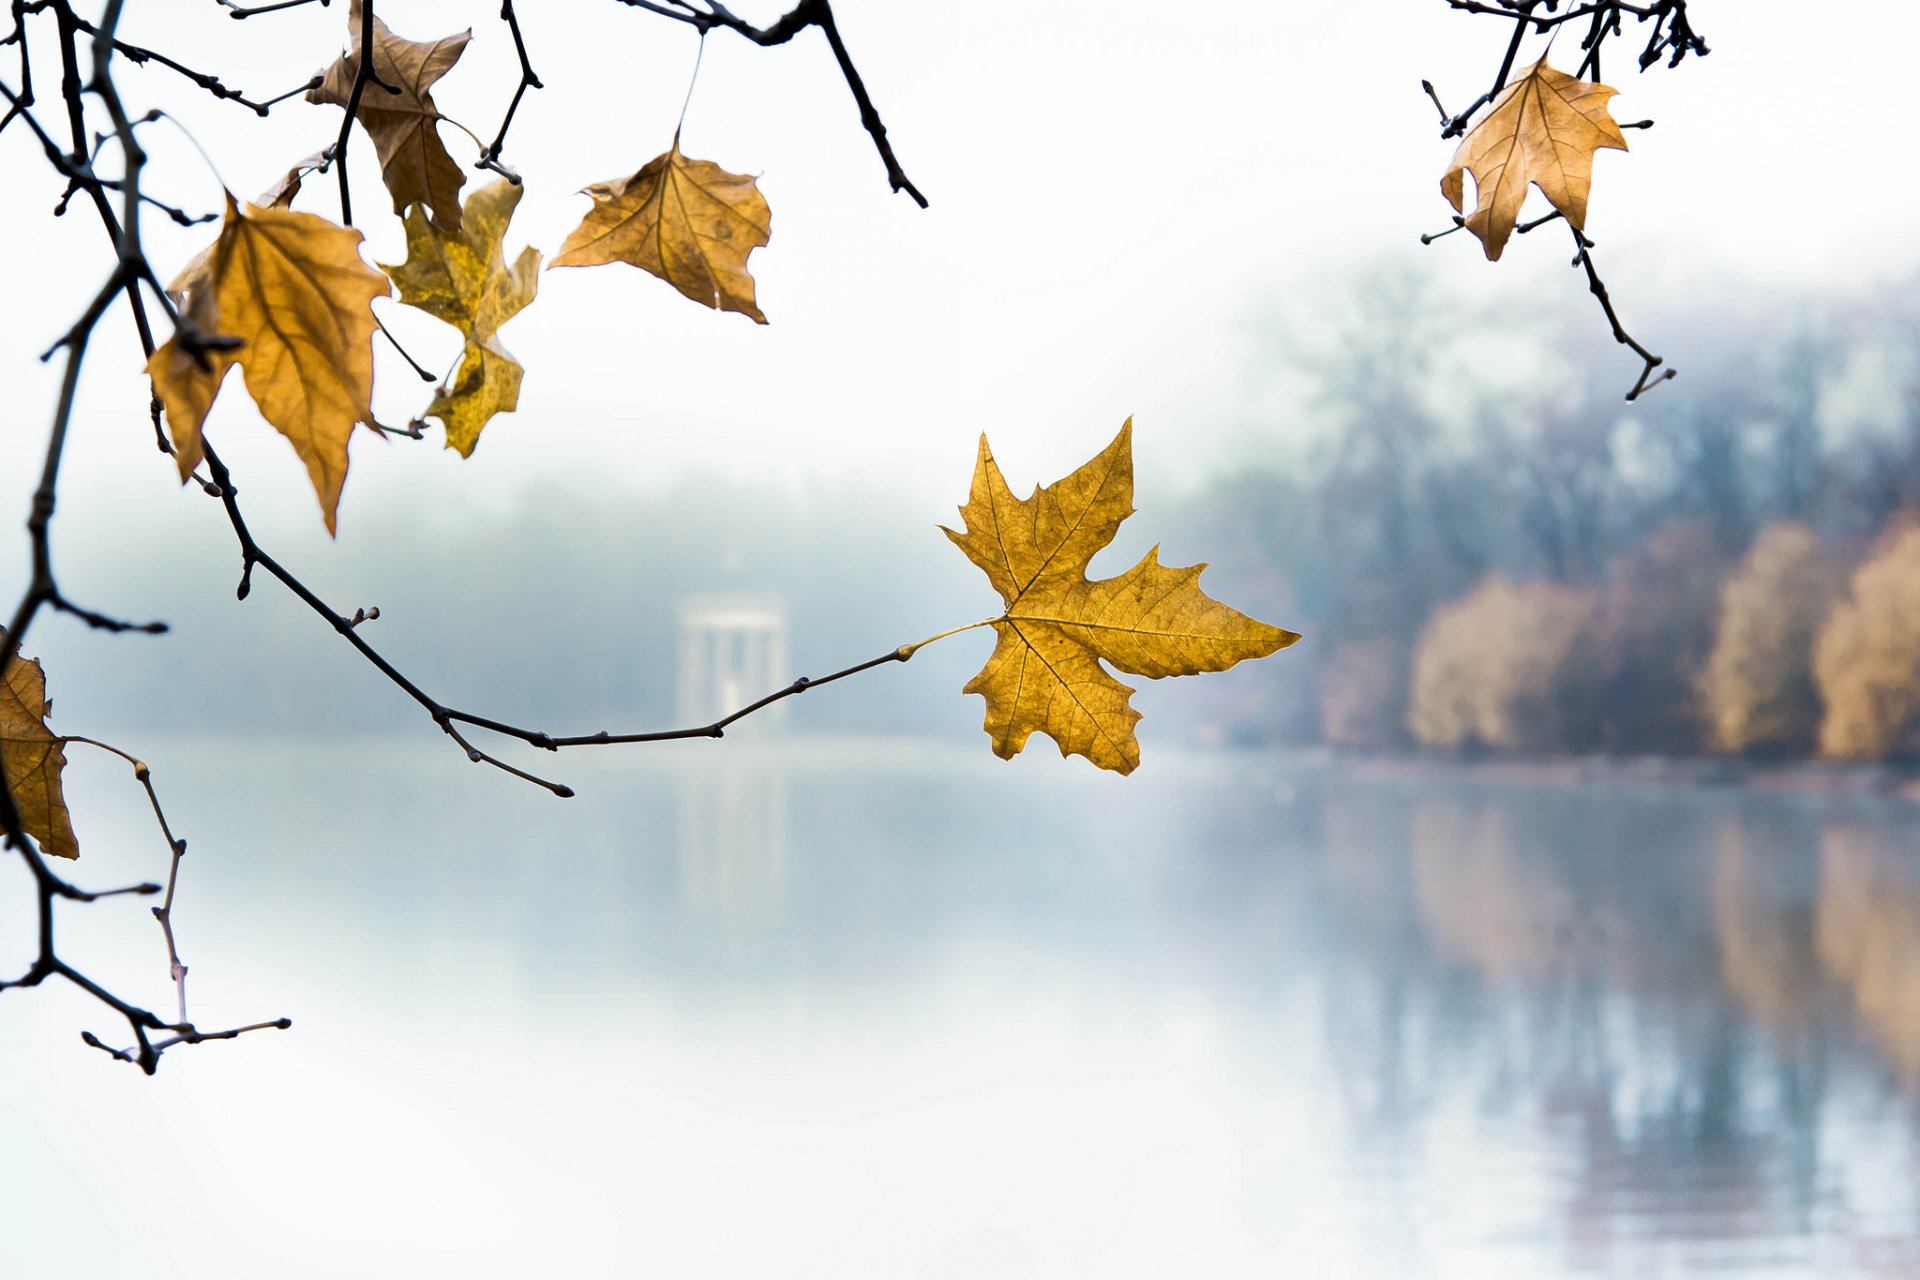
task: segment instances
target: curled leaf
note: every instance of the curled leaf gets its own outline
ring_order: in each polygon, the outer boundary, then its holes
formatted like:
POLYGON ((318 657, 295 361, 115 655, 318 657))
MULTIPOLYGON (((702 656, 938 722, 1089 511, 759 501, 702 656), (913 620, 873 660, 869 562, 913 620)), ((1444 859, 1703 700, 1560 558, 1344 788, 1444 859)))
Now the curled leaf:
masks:
POLYGON ((1130 688, 1103 667, 1152 678, 1225 670, 1243 659, 1263 657, 1298 640, 1298 634, 1257 621, 1210 598, 1197 585, 1203 565, 1178 568, 1161 565, 1157 547, 1115 579, 1090 580, 1085 572, 1092 556, 1108 544, 1134 509, 1130 420, 1107 449, 1069 476, 1023 500, 1014 497, 982 436, 969 501, 961 510, 965 532, 944 531, 988 577, 1007 607, 993 625, 998 640, 988 662, 963 691, 983 696, 987 704, 984 727, 998 756, 1012 758, 1036 730, 1052 737, 1063 755, 1080 754, 1102 768, 1128 774, 1140 762, 1130 688))
POLYGON ((679 150, 677 137, 672 148, 626 179, 596 184, 586 189, 595 204, 554 257, 552 266, 591 266, 622 260, 669 282, 685 296, 708 307, 745 314, 762 324, 768 322, 755 301, 755 284, 746 264, 751 250, 769 243, 770 209, 752 177, 729 173, 710 161, 689 159, 679 150))
POLYGON ((289 208, 301 189, 305 177, 319 170, 331 161, 330 151, 324 150, 309 155, 298 162, 251 202, 262 207, 279 208, 289 208))

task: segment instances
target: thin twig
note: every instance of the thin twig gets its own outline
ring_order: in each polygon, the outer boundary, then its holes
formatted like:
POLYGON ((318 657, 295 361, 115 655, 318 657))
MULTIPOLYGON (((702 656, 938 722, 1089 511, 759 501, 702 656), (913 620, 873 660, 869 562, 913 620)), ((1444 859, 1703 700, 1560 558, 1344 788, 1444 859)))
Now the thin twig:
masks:
POLYGON ((256 567, 267 572, 326 622, 386 678, 420 706, 474 763, 488 763, 564 798, 573 796, 572 788, 529 773, 484 752, 452 726, 460 724, 516 739, 540 749, 554 751, 565 747, 631 744, 723 737, 725 727, 773 703, 887 663, 908 661, 920 647, 959 632, 987 625, 992 621, 968 624, 819 678, 804 677, 714 722, 674 729, 619 733, 604 731, 581 735, 558 735, 490 718, 441 703, 381 654, 357 629, 365 613, 349 616, 333 608, 259 544, 247 524, 230 471, 210 443, 204 451, 211 478, 242 553, 242 581, 236 596, 243 600, 250 594, 251 576, 256 567))
POLYGON ((1616 341, 1628 347, 1644 361, 1644 369, 1625 398, 1630 403, 1653 386, 1677 376, 1677 370, 1669 367, 1656 378, 1653 373, 1664 364, 1663 358, 1652 353, 1629 335, 1622 325, 1592 259, 1591 251, 1592 243, 1580 231, 1570 225, 1576 244, 1576 252, 1573 265, 1584 268, 1590 291, 1598 300, 1616 341))
MULTIPOLYGON (((307 89, 319 86, 320 78, 316 77, 301 89, 260 101, 251 100, 242 93, 227 86, 215 76, 195 70, 166 55, 150 49, 115 40, 112 45, 117 53, 138 65, 154 62, 179 74, 220 99, 232 101, 263 117, 269 114, 271 107, 307 89)), ((76 18, 74 25, 92 35, 96 30, 91 24, 76 18)))
POLYGON ((757 27, 737 16, 716 0, 707 0, 704 10, 684 0, 666 4, 650 0, 618 0, 624 4, 693 26, 703 34, 716 27, 726 28, 763 47, 786 43, 811 26, 821 27, 860 113, 860 118, 884 164, 892 190, 906 193, 922 208, 928 207, 928 201, 907 177, 892 148, 884 124, 839 33, 829 0, 800 0, 794 8, 766 28, 757 27))
MULTIPOLYGON (((271 2, 250 6, 243 5, 234 0, 215 0, 219 5, 229 11, 229 16, 235 19, 242 19, 299 7, 316 2, 316 0, 269 0, 271 2)), ((317 0, 324 7, 330 0, 317 0)))
POLYGON ((531 63, 512 0, 502 0, 501 19, 506 22, 514 42, 520 66, 520 78, 495 137, 484 149, 476 167, 497 172, 518 187, 521 181, 518 174, 502 164, 499 159, 506 136, 527 89, 544 88, 531 63))

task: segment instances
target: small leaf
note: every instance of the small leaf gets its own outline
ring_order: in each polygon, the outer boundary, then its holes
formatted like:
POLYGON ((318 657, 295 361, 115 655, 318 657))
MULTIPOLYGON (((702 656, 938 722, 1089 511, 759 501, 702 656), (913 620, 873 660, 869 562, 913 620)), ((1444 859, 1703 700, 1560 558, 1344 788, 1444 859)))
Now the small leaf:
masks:
POLYGON ((497 329, 530 303, 536 295, 541 254, 531 247, 524 248, 510 270, 505 263, 503 244, 507 226, 521 196, 521 188, 503 179, 475 192, 467 199, 461 230, 450 233, 429 222, 416 206, 405 218, 409 259, 399 266, 383 266, 399 287, 401 303, 418 308, 461 330, 467 341, 452 387, 442 385, 426 413, 440 418, 447 430, 447 445, 470 457, 483 429, 494 414, 515 410, 524 369, 498 342, 497 329))
POLYGON ((330 151, 323 150, 309 155, 298 162, 251 202, 267 208, 289 208, 301 189, 304 178, 330 162, 330 151))
MULTIPOLYGON (((0 763, 4 768, 12 797, 25 829, 45 854, 69 859, 78 857, 77 843, 62 790, 61 777, 65 762, 63 744, 44 722, 51 707, 45 696, 44 673, 38 661, 15 657, 8 665, 4 681, 0 681, 0 763)), ((5 635, 0 631, 0 650, 4 649, 5 635)))
POLYGON ((1140 761, 1130 687, 1115 679, 1102 664, 1150 678, 1225 670, 1243 659, 1263 657, 1296 641, 1299 635, 1252 619, 1208 597, 1197 585, 1204 564, 1178 569, 1159 564, 1156 546, 1136 565, 1114 579, 1089 580, 1085 572, 1092 556, 1109 543, 1132 510, 1131 420, 1106 450, 1071 475, 1023 500, 1013 497, 982 436, 969 502, 961 508, 965 532, 944 531, 989 578, 1007 607, 993 625, 999 639, 986 665, 962 691, 986 699, 985 729, 1002 759, 1017 755, 1036 730, 1053 738, 1063 755, 1080 754, 1102 768, 1128 774, 1140 761))
MULTIPOLYGON (((459 193, 466 177, 460 165, 451 158, 436 129, 440 116, 429 89, 454 66, 471 37, 471 30, 429 42, 415 42, 396 37, 377 15, 373 21, 373 69, 378 81, 401 89, 396 95, 372 80, 364 84, 355 116, 374 142, 396 213, 404 213, 409 205, 425 204, 437 225, 456 232, 461 224, 459 193)), ((349 11, 350 50, 328 69, 320 86, 306 94, 308 102, 347 107, 361 62, 361 4, 354 0, 349 11)))
POLYGON ((1472 171, 1478 205, 1464 224, 1483 244, 1488 260, 1497 260, 1513 232, 1530 183, 1535 184, 1575 229, 1584 229, 1595 150, 1603 148, 1627 150, 1626 138, 1608 113, 1608 101, 1618 91, 1606 85, 1580 80, 1549 67, 1544 57, 1503 89, 1480 121, 1464 137, 1440 186, 1456 213, 1463 209, 1463 172, 1472 171))
POLYGON ((155 352, 147 367, 166 410, 183 483, 202 459, 201 427, 229 367, 240 364, 248 390, 266 420, 288 438, 306 465, 330 532, 335 531, 337 507, 348 465, 348 439, 355 423, 371 421, 373 298, 390 294, 387 278, 359 258, 360 233, 308 213, 248 206, 243 212, 229 194, 225 221, 215 245, 177 278, 170 290, 183 298, 182 315, 195 336, 238 342, 232 349, 196 351, 179 331, 155 352))
POLYGON ((627 179, 596 184, 586 189, 595 204, 552 261, 553 266, 592 266, 620 260, 653 273, 701 305, 748 315, 760 324, 768 323, 755 302, 755 283, 746 266, 750 251, 769 243, 770 209, 752 177, 729 173, 710 161, 688 159, 679 149, 677 138, 673 147, 627 179))

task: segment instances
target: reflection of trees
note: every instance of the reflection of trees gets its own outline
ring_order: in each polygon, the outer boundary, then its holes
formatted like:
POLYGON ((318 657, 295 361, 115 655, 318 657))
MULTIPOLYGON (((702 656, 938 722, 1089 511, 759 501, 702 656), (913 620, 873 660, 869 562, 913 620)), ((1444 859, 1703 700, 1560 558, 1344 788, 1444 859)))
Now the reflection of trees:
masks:
POLYGON ((1907 850, 1898 848, 1887 830, 1862 824, 1832 824, 1820 836, 1821 885, 1815 925, 1818 954, 1829 973, 1848 988, 1861 1021, 1906 1082, 1920 1081, 1920 885, 1907 850))
MULTIPOLYGON (((1864 958, 1853 961, 1878 1003, 1860 1005, 1881 1038, 1894 1008, 1920 1028, 1920 872, 1901 874, 1890 835, 1859 850, 1816 850, 1816 825, 1761 801, 1732 811, 1721 799, 1599 789, 1441 787, 1428 782, 1329 786, 1321 822, 1328 948, 1329 1038, 1342 1063, 1343 1102, 1364 1150, 1389 1153, 1409 1196, 1421 1197, 1424 1159, 1465 1110, 1493 1143, 1552 1144, 1561 1182, 1549 1238, 1565 1239, 1575 1265, 1614 1275, 1698 1266, 1740 1269, 1768 1250, 1805 1241, 1845 1250, 1850 1231, 1880 1225, 1882 1195, 1859 1181, 1870 1162, 1832 1132, 1839 1116, 1889 1086, 1856 1048, 1831 1039, 1837 1020, 1819 1015, 1832 990, 1820 969, 1838 972, 1823 931, 1843 932, 1864 958), (1849 922, 1829 922, 1844 887, 1852 895, 1849 922)), ((1920 1065, 1920 1033, 1906 1042, 1920 1065)))
POLYGON ((1715 830, 1711 884, 1712 910, 1722 978, 1735 1001, 1762 1023, 1776 1029, 1800 1028, 1812 1020, 1820 994, 1819 972, 1813 946, 1812 911, 1806 896, 1790 875, 1792 850, 1777 839, 1766 841, 1767 829, 1723 817, 1715 830))
POLYGON ((1436 947, 1450 958, 1468 964, 1490 979, 1539 978, 1553 971, 1564 952, 1573 905, 1568 887, 1557 874, 1548 851, 1514 840, 1511 830, 1512 812, 1506 805, 1465 803, 1451 797, 1425 800, 1414 811, 1410 831, 1414 884, 1423 922, 1436 947))
POLYGON ((1733 1275, 1781 1238, 1805 1230, 1805 1214, 1817 1193, 1818 1089, 1797 1088, 1800 1073, 1791 1065, 1780 1074, 1785 1095, 1779 1112, 1770 1113, 1745 1076, 1741 1043, 1732 1019, 1721 1016, 1691 1048, 1683 1078, 1636 1105, 1623 1103, 1615 1091, 1592 1091, 1574 1100, 1558 1114, 1579 1143, 1563 1209, 1569 1248, 1581 1269, 1612 1274, 1669 1274, 1669 1267, 1652 1264, 1662 1258, 1679 1274, 1710 1270, 1733 1275), (1810 1100, 1816 1109, 1803 1111, 1798 1103, 1810 1100))

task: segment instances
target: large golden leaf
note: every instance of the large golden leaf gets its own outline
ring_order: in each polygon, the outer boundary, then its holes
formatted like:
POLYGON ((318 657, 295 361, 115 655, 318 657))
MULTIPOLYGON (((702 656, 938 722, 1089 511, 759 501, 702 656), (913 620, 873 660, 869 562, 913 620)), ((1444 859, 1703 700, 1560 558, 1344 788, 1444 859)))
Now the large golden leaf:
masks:
POLYGON ((1576 229, 1585 227, 1594 153, 1599 148, 1628 149, 1623 133, 1608 113, 1608 101, 1618 91, 1606 85, 1580 80, 1549 67, 1543 58, 1504 88, 1478 123, 1464 137, 1440 186, 1456 212, 1463 210, 1463 173, 1471 170, 1475 181, 1477 205, 1465 226, 1481 240, 1488 259, 1497 261, 1513 231, 1531 182, 1576 229))
POLYGON ((403 265, 383 266, 400 290, 400 300, 460 329, 467 341, 452 386, 442 385, 426 413, 440 418, 447 430, 447 445, 470 457, 483 428, 494 414, 515 410, 524 369, 497 341, 498 328, 530 303, 536 294, 541 253, 526 246, 511 268, 506 265, 502 241, 521 194, 521 188, 502 179, 468 196, 460 231, 448 232, 431 223, 417 207, 406 216, 408 259, 403 265))
POLYGON ((746 264, 750 251, 769 243, 770 211, 753 178, 729 173, 712 162, 689 159, 679 151, 677 136, 673 147, 627 179, 595 184, 585 190, 595 203, 552 260, 552 266, 589 266, 624 260, 667 281, 687 297, 706 306, 746 314, 762 325, 768 321, 755 302, 755 284, 746 264))
MULTIPOLYGON (((471 30, 425 43, 397 38, 376 15, 373 21, 373 69, 379 80, 401 90, 396 94, 371 81, 363 87, 355 116, 374 142, 396 214, 417 203, 430 207, 435 223, 452 232, 462 224, 459 197, 465 173, 449 154, 436 129, 440 116, 429 89, 454 66, 471 37, 471 30)), ((355 0, 349 11, 350 50, 328 69, 320 86, 307 93, 309 102, 347 107, 361 60, 361 4, 355 0)))
POLYGON ((1062 751, 1124 774, 1140 762, 1130 688, 1101 665, 1150 678, 1225 670, 1243 659, 1262 657, 1298 640, 1297 634, 1259 622, 1208 597, 1197 584, 1204 565, 1177 568, 1161 565, 1156 546, 1135 566, 1113 579, 1089 580, 1085 571, 1092 556, 1109 543, 1132 510, 1131 420, 1103 452, 1069 476, 1021 501, 1013 495, 982 437, 969 500, 961 509, 966 531, 944 531, 988 577, 1005 602, 1005 613, 993 623, 998 642, 986 665, 963 690, 986 698, 985 729, 998 756, 1012 758, 1036 730, 1050 736, 1062 751))
POLYGON ((166 410, 182 478, 187 477, 202 460, 201 425, 231 365, 240 364, 246 385, 264 418, 290 440, 309 470, 330 533, 335 529, 337 508, 348 465, 348 440, 355 423, 371 421, 373 298, 390 294, 386 277, 359 258, 360 233, 309 213, 249 206, 243 211, 229 194, 225 221, 216 243, 175 280, 169 291, 182 299, 183 316, 199 334, 239 340, 236 349, 195 353, 177 333, 155 352, 147 367, 166 410))
MULTIPOLYGON (((0 688, 0 765, 4 766, 8 786, 25 829, 45 854, 66 858, 78 857, 77 844, 60 782, 65 761, 63 744, 44 722, 50 706, 45 696, 44 673, 38 661, 15 657, 8 666, 0 688)), ((0 652, 4 652, 5 634, 0 631, 0 652)))

